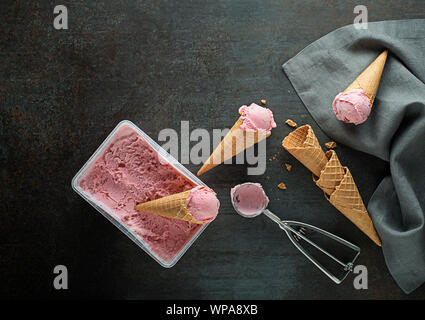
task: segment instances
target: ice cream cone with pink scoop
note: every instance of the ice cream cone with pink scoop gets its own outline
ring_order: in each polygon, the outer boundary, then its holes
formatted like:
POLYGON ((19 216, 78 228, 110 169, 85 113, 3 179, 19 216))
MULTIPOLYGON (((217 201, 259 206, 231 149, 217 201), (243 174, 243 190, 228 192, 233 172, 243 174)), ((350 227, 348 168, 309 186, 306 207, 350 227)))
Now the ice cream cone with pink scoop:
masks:
POLYGON ((276 127, 276 123, 274 122, 273 113, 268 108, 262 107, 254 103, 249 106, 244 105, 239 109, 240 117, 233 126, 200 169, 197 174, 199 176, 238 154, 248 148, 270 136, 272 128, 276 127))
POLYGON ((338 119, 347 123, 353 123, 356 125, 360 124, 366 121, 369 116, 376 96, 383 71, 389 51, 385 50, 342 92, 337 95, 334 100, 332 106, 334 113, 338 119))
POLYGON ((215 194, 211 189, 202 186, 198 186, 190 190, 171 195, 147 202, 138 204, 135 207, 136 210, 159 215, 170 218, 178 219, 199 224, 204 224, 214 220, 218 212, 219 202, 215 194))

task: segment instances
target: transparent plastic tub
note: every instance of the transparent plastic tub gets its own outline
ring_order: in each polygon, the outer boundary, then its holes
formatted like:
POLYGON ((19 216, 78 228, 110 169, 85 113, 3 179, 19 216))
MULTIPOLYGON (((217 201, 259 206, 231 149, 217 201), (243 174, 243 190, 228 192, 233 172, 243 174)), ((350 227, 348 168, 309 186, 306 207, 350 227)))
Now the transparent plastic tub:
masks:
POLYGON ((110 209, 92 196, 89 192, 84 191, 80 186, 80 181, 102 153, 109 145, 121 127, 128 126, 138 133, 142 139, 146 141, 162 158, 161 161, 168 163, 178 172, 196 185, 207 186, 153 140, 132 122, 127 120, 123 120, 118 124, 84 165, 72 179, 72 188, 106 218, 132 240, 150 256, 162 266, 168 268, 174 266, 210 223, 201 225, 194 235, 190 238, 174 258, 170 261, 166 261, 157 255, 141 237, 134 232, 131 228, 121 221, 119 217, 110 209))

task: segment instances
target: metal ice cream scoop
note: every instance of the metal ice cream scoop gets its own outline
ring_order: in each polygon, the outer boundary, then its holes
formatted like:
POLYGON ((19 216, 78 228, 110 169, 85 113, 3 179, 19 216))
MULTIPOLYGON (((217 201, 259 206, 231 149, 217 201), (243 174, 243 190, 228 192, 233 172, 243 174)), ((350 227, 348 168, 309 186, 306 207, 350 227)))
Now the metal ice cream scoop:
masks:
MULTIPOLYGON (((316 266, 332 280, 339 285, 344 280, 353 269, 353 266, 360 253, 360 248, 357 246, 331 233, 311 225, 305 223, 294 221, 286 221, 281 219, 266 208, 268 204, 268 199, 260 185, 255 183, 245 183, 232 188, 231 201, 233 206, 237 213, 244 217, 256 217, 262 213, 264 214, 278 225, 287 235, 296 248, 300 251, 316 266), (307 237, 308 234, 312 234, 314 232, 318 233, 332 240, 333 240, 349 249, 354 251, 354 257, 348 262, 342 261, 318 245, 307 237), (265 200, 254 210, 250 210, 249 215, 245 212, 241 211, 241 192, 245 187, 254 188, 260 188, 262 193, 264 194, 265 200), (326 257, 341 267, 343 272, 340 277, 332 273, 325 267, 311 254, 301 245, 302 241, 309 245, 320 252, 326 257)), ((251 194, 250 198, 254 197, 251 194)))

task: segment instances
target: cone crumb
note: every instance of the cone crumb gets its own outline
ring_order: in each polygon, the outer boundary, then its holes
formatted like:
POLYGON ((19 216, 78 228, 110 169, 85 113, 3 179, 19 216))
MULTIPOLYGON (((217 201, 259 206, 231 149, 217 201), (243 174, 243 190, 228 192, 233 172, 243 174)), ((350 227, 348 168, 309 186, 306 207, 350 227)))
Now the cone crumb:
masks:
POLYGON ((266 105, 264 104, 266 104, 266 100, 265 99, 261 99, 263 100, 260 100, 262 104, 266 105))
POLYGON ((337 147, 337 146, 336 142, 332 141, 325 143, 326 148, 331 149, 333 149, 337 147))
POLYGON ((289 119, 288 118, 285 122, 287 125, 293 128, 297 127, 297 125, 293 120, 289 119))
POLYGON ((292 167, 292 165, 288 163, 285 163, 285 164, 287 171, 291 171, 292 167))
POLYGON ((286 190, 287 188, 285 183, 282 182, 278 184, 278 188, 282 190, 286 190))

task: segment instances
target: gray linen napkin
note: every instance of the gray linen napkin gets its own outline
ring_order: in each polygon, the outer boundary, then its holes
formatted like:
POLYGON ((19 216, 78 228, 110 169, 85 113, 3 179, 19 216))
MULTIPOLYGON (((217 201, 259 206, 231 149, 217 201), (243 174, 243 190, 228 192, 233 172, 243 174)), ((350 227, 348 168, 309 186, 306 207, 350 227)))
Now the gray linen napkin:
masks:
POLYGON ((368 210, 382 241, 382 248, 389 271, 402 289, 408 294, 425 282, 425 75, 425 19, 389 21, 369 23, 368 29, 358 30, 351 25, 335 30, 311 44, 283 65, 283 69, 304 104, 322 130, 331 138, 350 147, 389 161, 391 174, 383 179, 368 203, 368 210), (374 60, 386 48, 390 50, 375 102, 369 119, 361 125, 346 124, 336 119, 331 108, 334 97, 348 86, 366 66, 374 60))

